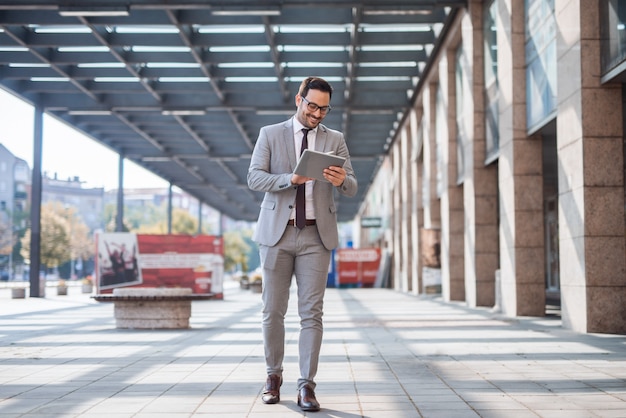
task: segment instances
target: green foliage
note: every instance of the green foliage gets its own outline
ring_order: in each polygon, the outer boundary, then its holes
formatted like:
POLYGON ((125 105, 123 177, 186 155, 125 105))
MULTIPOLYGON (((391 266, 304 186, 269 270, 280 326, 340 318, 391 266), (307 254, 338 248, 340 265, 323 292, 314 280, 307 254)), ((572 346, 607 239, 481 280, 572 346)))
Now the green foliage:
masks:
POLYGON ((260 257, 257 244, 252 240, 252 230, 247 230, 249 231, 244 231, 243 238, 247 245, 249 246, 249 250, 246 255, 247 259, 247 266, 250 271, 254 270, 260 266, 260 257))
POLYGON ((224 253, 225 251, 224 267, 225 271, 231 271, 241 266, 241 270, 244 272, 248 272, 248 253, 251 247, 247 244, 241 231, 232 231, 224 233, 224 253))
MULTIPOLYGON (((40 261, 47 267, 56 267, 72 259, 93 257, 93 242, 88 233, 88 228, 77 215, 74 208, 67 208, 58 202, 49 202, 41 206, 40 251, 40 261)), ((20 255, 25 259, 30 259, 31 229, 28 229, 21 241, 20 255)))
MULTIPOLYGON (((124 232, 131 232, 151 234, 167 234, 167 211, 166 204, 159 206, 149 203, 147 204, 124 207, 124 232)), ((198 219, 185 210, 175 207, 172 211, 172 233, 177 234, 188 234, 193 235, 198 233, 198 219)), ((116 206, 112 204, 105 205, 104 216, 104 221, 107 232, 114 232, 116 223, 116 206)), ((202 233, 208 234, 211 230, 203 225, 202 233)))
POLYGON ((16 241, 16 236, 12 229, 12 223, 10 218, 10 214, 6 212, 0 212, 0 255, 9 255, 16 241))
POLYGON ((147 225, 155 225, 165 220, 167 211, 166 210, 165 205, 157 206, 151 203, 149 204, 125 207, 124 210, 124 223, 128 226, 130 231, 136 231, 147 225))
POLYGON ((89 259, 95 256, 94 249, 93 238, 89 232, 89 228, 82 220, 77 213, 76 209, 72 207, 63 211, 62 214, 69 224, 71 260, 84 259, 89 259))
MULTIPOLYGON (((108 204, 104 206, 103 217, 106 232, 116 232, 116 220, 117 208, 116 204, 108 204)), ((123 219, 122 232, 128 232, 132 230, 132 225, 129 221, 127 216, 123 219)), ((125 216, 127 214, 125 208, 125 216)))
POLYGON ((197 219, 184 210, 175 208, 172 212, 172 233, 188 234, 192 235, 198 233, 198 223, 197 219))
MULTIPOLYGON (((172 227, 171 234, 182 234, 195 235, 198 231, 198 222, 195 217, 194 217, 184 210, 179 208, 174 208, 172 211, 172 227)), ((133 232, 151 234, 168 234, 167 220, 165 219, 159 221, 154 224, 145 225, 141 225, 133 232)))
MULTIPOLYGON (((66 219, 56 213, 44 204, 41 209, 40 249, 40 261, 47 267, 56 267, 65 262, 70 260, 70 248, 69 225, 66 219)), ((21 254, 26 259, 31 259, 30 249, 32 229, 29 229, 26 233, 22 240, 22 247, 21 254)))
POLYGON ((26 211, 16 211, 13 215, 13 226, 14 228, 16 241, 13 247, 13 262, 21 264, 24 260, 21 254, 22 243, 20 242, 26 233, 27 229, 28 221, 30 218, 30 213, 26 211))

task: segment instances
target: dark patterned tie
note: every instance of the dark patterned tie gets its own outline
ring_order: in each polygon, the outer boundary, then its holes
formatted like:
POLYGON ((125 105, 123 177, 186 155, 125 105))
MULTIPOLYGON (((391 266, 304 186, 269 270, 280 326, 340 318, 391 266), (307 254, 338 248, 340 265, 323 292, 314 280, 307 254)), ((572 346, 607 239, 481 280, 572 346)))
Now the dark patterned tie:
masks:
MULTIPOLYGON (((296 226, 300 229, 304 228, 306 224, 306 213, 305 190, 305 184, 300 184, 297 189, 296 202, 296 226)), ((303 136, 300 154, 301 155, 308 146, 307 136, 310 129, 306 128, 302 128, 303 136)))

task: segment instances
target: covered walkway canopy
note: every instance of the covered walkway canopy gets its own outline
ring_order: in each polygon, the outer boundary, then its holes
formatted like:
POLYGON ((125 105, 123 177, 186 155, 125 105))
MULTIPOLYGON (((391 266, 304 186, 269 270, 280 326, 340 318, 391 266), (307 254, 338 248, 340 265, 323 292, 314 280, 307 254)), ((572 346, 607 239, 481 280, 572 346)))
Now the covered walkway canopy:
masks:
POLYGON ((178 187, 235 220, 256 221, 261 195, 248 189, 246 179, 251 153, 260 127, 288 118, 295 110, 294 98, 302 78, 311 75, 325 77, 336 89, 325 124, 345 133, 360 186, 356 199, 338 198, 338 214, 340 222, 353 219, 383 158, 394 139, 401 120, 407 116, 425 70, 442 34, 464 1, 410 0, 238 0, 137 0, 115 1, 77 0, 25 0, 20 2, 0 0, 0 85, 6 89, 178 187))

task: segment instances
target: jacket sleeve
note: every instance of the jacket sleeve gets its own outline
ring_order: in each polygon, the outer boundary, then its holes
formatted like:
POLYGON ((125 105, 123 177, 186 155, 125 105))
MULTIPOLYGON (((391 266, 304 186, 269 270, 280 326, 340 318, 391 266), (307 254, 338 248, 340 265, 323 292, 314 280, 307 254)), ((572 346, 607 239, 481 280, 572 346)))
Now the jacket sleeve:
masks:
POLYGON ((344 181, 340 186, 336 187, 339 193, 346 196, 351 197, 355 196, 358 190, 358 185, 357 180, 352 167, 349 153, 343 134, 341 134, 341 139, 336 154, 345 157, 346 161, 343 167, 346 171, 346 177, 344 181))
POLYGON ((272 159, 272 155, 281 151, 273 149, 268 137, 266 128, 262 128, 253 151, 247 177, 248 186, 251 190, 265 192, 275 192, 283 190, 289 190, 292 186, 291 182, 292 174, 289 165, 288 158, 281 159, 277 158, 272 159))

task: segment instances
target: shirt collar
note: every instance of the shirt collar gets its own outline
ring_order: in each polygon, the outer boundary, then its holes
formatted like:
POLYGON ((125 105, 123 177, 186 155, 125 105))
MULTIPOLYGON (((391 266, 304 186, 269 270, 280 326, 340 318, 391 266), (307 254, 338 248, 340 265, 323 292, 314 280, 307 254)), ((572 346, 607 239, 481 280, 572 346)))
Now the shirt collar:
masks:
MULTIPOLYGON (((295 116, 294 115, 293 120, 294 134, 298 132, 301 132, 302 129, 309 129, 299 122, 295 116)), ((311 130, 311 131, 316 133, 317 131, 317 127, 311 130)))

